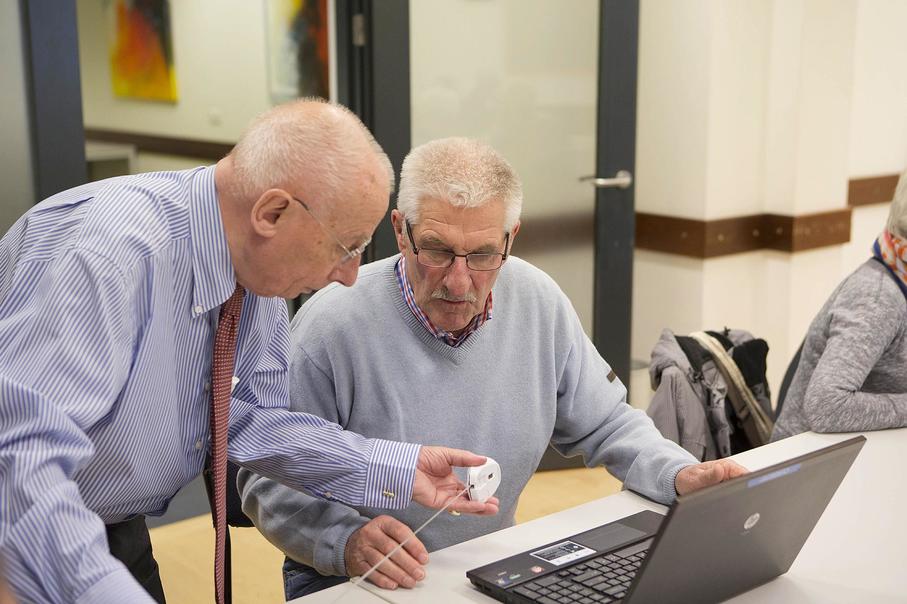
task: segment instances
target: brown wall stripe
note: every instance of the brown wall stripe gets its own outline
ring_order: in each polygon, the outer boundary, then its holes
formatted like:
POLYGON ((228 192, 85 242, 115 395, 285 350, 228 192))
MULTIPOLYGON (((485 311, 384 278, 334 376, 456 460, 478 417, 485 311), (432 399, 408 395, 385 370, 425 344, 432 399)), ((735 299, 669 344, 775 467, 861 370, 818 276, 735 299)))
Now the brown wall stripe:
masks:
MULTIPOLYGON (((636 213, 636 248, 702 259, 764 249, 795 252, 847 243, 850 239, 851 227, 851 207, 833 211, 797 216, 762 214, 707 221, 643 213, 636 213)), ((536 254, 551 250, 591 245, 594 235, 592 214, 576 213, 557 217, 528 217, 523 219, 521 229, 514 245, 514 254, 536 254)))
POLYGON ((205 159, 218 160, 224 157, 233 147, 233 143, 224 143, 150 135, 127 132, 85 128, 85 138, 91 140, 134 145, 138 151, 205 159))
POLYGON ((770 214, 754 215, 709 221, 705 221, 642 213, 636 214, 636 248, 645 249, 697 258, 710 258, 763 249, 771 249, 789 252, 796 252, 849 242, 851 227, 851 208, 845 208, 828 212, 797 216, 770 214))
POLYGON ((884 175, 873 177, 850 179, 848 189, 848 198, 847 202, 849 206, 857 206, 889 202, 893 199, 896 186, 899 177, 896 173, 892 175, 884 175))
MULTIPOLYGON (((794 252, 847 243, 850 237, 851 208, 828 212, 797 216, 762 214, 707 221, 644 213, 636 213, 636 248, 644 249, 697 258, 709 258, 762 249, 794 252)), ((515 252, 522 250, 533 253, 591 243, 594 233, 593 214, 578 213, 565 216, 524 219, 521 232, 515 243, 515 252)), ((222 158, 232 149, 233 144, 158 136, 127 132, 85 128, 85 139, 136 145, 139 151, 215 160, 222 158)), ((849 180, 848 207, 889 202, 893 197, 898 178, 897 174, 849 180)))

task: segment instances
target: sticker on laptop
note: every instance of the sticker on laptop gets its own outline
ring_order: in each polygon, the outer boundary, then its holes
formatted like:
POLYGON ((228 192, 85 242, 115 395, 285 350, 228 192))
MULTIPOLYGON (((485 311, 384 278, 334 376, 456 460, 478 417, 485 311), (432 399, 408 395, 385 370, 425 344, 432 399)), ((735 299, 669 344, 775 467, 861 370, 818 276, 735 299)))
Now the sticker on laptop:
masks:
POLYGON ((758 477, 748 480, 747 487, 751 488, 770 481, 793 473, 799 470, 801 467, 801 463, 797 463, 791 465, 758 477))
POLYGON ((586 556, 597 553, 596 551, 571 541, 565 541, 531 553, 530 555, 543 560, 553 565, 558 566, 565 564, 586 556))

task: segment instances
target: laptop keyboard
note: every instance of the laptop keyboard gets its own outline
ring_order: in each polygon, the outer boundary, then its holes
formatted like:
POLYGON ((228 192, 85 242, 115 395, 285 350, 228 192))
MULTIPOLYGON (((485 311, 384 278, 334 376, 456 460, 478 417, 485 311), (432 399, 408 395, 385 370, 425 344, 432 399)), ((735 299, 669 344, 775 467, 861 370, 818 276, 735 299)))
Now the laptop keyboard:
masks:
POLYGON ((523 584, 510 591, 540 604, 593 604, 614 602, 624 597, 651 544, 651 540, 647 540, 639 544, 614 552, 591 558, 557 572, 523 584))

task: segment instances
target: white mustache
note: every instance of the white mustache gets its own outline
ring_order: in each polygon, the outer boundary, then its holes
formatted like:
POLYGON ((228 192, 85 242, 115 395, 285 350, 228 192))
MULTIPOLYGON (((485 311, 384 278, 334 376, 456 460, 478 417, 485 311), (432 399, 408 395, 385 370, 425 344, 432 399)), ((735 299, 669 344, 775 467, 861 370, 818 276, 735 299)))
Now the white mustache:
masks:
POLYGON ((451 302, 467 302, 472 303, 476 302, 476 294, 469 292, 463 296, 452 296, 446 287, 442 287, 432 292, 431 297, 433 299, 439 299, 451 302))

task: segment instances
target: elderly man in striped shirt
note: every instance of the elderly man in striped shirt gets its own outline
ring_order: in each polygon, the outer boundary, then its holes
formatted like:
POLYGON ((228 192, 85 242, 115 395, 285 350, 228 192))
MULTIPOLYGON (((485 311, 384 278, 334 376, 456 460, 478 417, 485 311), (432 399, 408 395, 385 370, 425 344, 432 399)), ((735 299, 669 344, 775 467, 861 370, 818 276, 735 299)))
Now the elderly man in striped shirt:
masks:
POLYGON ((361 575, 405 539, 407 545, 368 578, 382 588, 411 587, 424 576, 429 552, 512 525, 517 501, 549 443, 564 455, 582 455, 588 467, 604 465, 630 488, 666 504, 679 494, 741 474, 744 470, 727 459, 702 464, 677 445, 663 438, 645 414, 626 405, 626 389, 586 336, 570 301, 547 274, 509 253, 518 231, 523 192, 517 175, 505 159, 488 145, 470 139, 454 138, 429 142, 412 150, 404 162, 397 208, 392 214, 400 255, 367 265, 354 288, 328 287, 318 293, 296 314, 291 333, 290 395, 293 409, 306 409, 345 427, 375 437, 443 443, 482 450, 501 464, 500 514, 493 518, 440 516, 415 539, 412 531, 429 517, 423 510, 411 509, 380 516, 377 509, 315 499, 244 470, 237 479, 244 498, 243 508, 268 539, 289 555, 284 568, 288 599, 321 589, 349 575, 361 575), (297 519, 313 517, 320 522, 301 527, 297 519))
MULTIPOLYGON (((215 166, 114 178, 62 192, 34 206, 0 241, 0 551, 5 557, 7 578, 18 598, 28 602, 139 602, 165 599, 142 515, 163 513, 175 493, 210 465, 216 525, 215 591, 218 602, 229 600, 229 583, 224 585, 223 489, 226 458, 294 488, 349 505, 402 508, 412 501, 440 508, 460 491, 452 465, 479 465, 485 458, 462 451, 364 438, 317 417, 288 411, 287 368, 288 364, 287 299, 337 282, 351 286, 356 279, 361 252, 386 209, 393 178, 390 162, 358 119, 340 106, 302 100, 267 112, 253 123, 230 154, 215 166)), ((496 500, 485 504, 457 498, 451 509, 480 514, 496 513, 496 500)))

